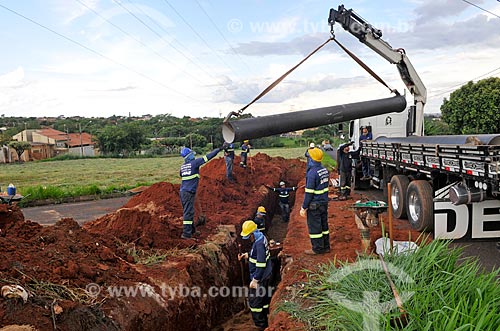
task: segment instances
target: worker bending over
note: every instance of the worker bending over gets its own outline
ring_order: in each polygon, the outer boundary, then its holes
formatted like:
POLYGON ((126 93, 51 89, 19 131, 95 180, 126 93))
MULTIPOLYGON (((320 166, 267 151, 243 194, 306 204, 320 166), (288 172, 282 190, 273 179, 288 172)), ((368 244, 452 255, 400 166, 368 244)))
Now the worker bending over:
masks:
POLYGON ((322 166, 321 161, 323 157, 323 152, 318 148, 309 149, 309 154, 312 161, 311 166, 306 175, 306 180, 304 200, 299 214, 303 217, 307 216, 307 222, 309 234, 312 246, 312 250, 306 250, 305 253, 310 255, 327 253, 330 252, 329 232, 328 223, 328 192, 329 174, 326 168, 322 166))
POLYGON ((256 217, 255 215, 254 221, 257 225, 257 229, 263 233, 265 234, 266 232, 267 215, 266 210, 264 206, 259 206, 257 210, 256 217))
POLYGON ((252 316, 255 326, 262 330, 268 327, 268 322, 269 304, 271 300, 272 292, 270 287, 270 283, 272 272, 272 264, 270 258, 269 244, 266 237, 257 229, 257 225, 253 221, 249 220, 243 223, 242 228, 241 235, 243 239, 250 239, 253 243, 250 253, 239 254, 237 259, 248 258, 249 264, 250 277, 251 281, 249 287, 249 304, 252 316))
POLYGON ((184 158, 184 162, 180 168, 181 183, 180 190, 180 197, 183 209, 183 232, 181 236, 182 239, 190 239, 196 232, 194 221, 195 211, 194 204, 200 177, 199 171, 201 166, 216 156, 225 145, 225 143, 222 148, 216 148, 205 156, 199 158, 195 158, 196 153, 189 148, 185 147, 182 148, 180 154, 184 158))

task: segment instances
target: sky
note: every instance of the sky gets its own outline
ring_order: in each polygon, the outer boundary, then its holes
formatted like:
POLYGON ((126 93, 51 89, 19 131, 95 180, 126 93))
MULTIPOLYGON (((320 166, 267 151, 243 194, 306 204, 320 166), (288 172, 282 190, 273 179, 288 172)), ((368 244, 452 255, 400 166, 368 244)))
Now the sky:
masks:
MULTIPOLYGON (((168 114, 179 117, 225 117, 229 112, 239 110, 276 79, 300 61, 331 35, 327 20, 330 8, 337 8, 342 2, 319 0, 286 1, 282 0, 37 0, 0 0, 0 115, 29 117, 74 116, 92 117, 133 116, 168 114)), ((468 81, 500 76, 500 0, 346 0, 342 3, 384 33, 382 38, 394 48, 403 48, 427 88, 427 102, 424 112, 437 113, 443 101, 452 91, 468 81)), ((375 80, 333 43, 329 43, 291 74, 263 98, 244 111, 259 116, 390 97, 390 91, 375 80)), ((392 87, 403 93, 404 85, 395 66, 382 58, 336 24, 335 37, 365 62, 392 87)), ((407 93, 408 104, 413 103, 412 96, 407 93)))

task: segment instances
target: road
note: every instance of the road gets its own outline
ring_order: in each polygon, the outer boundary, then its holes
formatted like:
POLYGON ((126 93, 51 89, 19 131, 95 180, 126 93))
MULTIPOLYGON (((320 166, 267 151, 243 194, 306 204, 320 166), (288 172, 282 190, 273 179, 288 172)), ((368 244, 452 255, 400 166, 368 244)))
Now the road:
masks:
POLYGON ((80 224, 80 225, 88 221, 96 219, 108 213, 112 213, 128 202, 131 197, 125 197, 88 201, 84 202, 60 204, 44 206, 22 208, 22 211, 25 217, 25 219, 34 221, 44 225, 50 225, 55 224, 60 218, 72 218, 80 224))

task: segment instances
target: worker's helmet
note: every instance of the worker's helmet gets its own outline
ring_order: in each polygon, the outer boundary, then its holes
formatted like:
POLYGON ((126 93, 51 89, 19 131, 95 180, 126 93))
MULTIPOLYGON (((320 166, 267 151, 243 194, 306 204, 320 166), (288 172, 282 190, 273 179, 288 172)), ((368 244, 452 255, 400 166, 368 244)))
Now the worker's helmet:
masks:
POLYGON ((280 181, 279 184, 280 186, 284 186, 285 184, 285 182, 284 181, 280 181))
POLYGON ((259 206, 257 210, 258 213, 266 213, 266 210, 264 206, 259 206))
POLYGON ((191 149, 187 147, 183 147, 180 152, 181 157, 183 157, 183 158, 190 154, 192 151, 191 149))
POLYGON ((315 145, 312 141, 309 146, 309 148, 314 148, 315 146, 315 145))
POLYGON ((322 162, 321 161, 323 157, 323 151, 320 149, 315 147, 309 150, 309 155, 313 161, 320 162, 322 162))
POLYGON ((257 231, 257 224, 251 220, 248 220, 244 222, 242 226, 242 230, 240 235, 241 235, 243 239, 248 239, 249 235, 255 231, 256 229, 257 231))
POLYGON ((243 142, 246 144, 250 143, 249 142, 249 140, 244 140, 243 142))

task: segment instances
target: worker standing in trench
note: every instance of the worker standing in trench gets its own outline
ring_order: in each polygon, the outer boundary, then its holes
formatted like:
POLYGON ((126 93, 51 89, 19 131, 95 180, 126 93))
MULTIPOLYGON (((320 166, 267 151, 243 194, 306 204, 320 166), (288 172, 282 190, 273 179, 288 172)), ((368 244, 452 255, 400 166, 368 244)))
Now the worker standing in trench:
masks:
POLYGON ((340 145, 338 149, 338 167, 340 178, 340 195, 339 200, 347 200, 350 196, 352 177, 352 156, 356 155, 356 152, 350 152, 350 146, 354 144, 354 142, 350 142, 345 144, 340 145))
POLYGON ((304 253, 309 255, 322 254, 330 252, 329 232, 328 223, 328 195, 329 175, 328 171, 321 163, 323 156, 323 152, 318 148, 313 148, 309 150, 309 156, 312 160, 311 165, 306 175, 306 182, 304 200, 299 214, 303 217, 307 216, 307 220, 308 230, 312 246, 312 250, 306 250, 304 253))
POLYGON ((181 236, 182 239, 189 239, 196 234, 196 228, 194 222, 195 210, 194 206, 196 194, 200 177, 199 171, 201 166, 216 156, 221 150, 225 148, 226 144, 225 142, 224 145, 220 148, 215 149, 203 157, 195 158, 195 152, 187 147, 182 147, 180 154, 184 159, 184 163, 181 165, 180 172, 181 180, 182 180, 180 188, 180 197, 183 209, 183 232, 181 236))
POLYGON ((268 322, 269 304, 271 300, 272 292, 270 286, 270 282, 272 274, 272 266, 268 241, 264 234, 259 231, 255 222, 248 220, 243 223, 242 228, 241 235, 243 239, 250 239, 253 243, 250 253, 242 253, 238 254, 238 259, 248 259, 249 265, 250 277, 251 281, 249 285, 249 304, 254 324, 259 330, 263 330, 268 327, 268 322))
POLYGON ((267 185, 265 186, 269 189, 275 191, 273 192, 278 192, 279 198, 279 205, 282 213, 281 216, 283 222, 287 222, 289 221, 290 209, 289 200, 290 192, 294 191, 298 188, 296 187, 286 187, 286 185, 284 181, 280 181, 279 186, 281 187, 274 188, 267 185))
POLYGON ((230 183, 235 181, 233 174, 233 165, 235 154, 234 148, 234 144, 232 143, 228 143, 224 149, 224 156, 226 168, 226 177, 230 183))
POLYGON ((266 224, 268 223, 267 220, 267 214, 266 210, 264 206, 259 206, 257 210, 257 212, 253 221, 257 224, 257 229, 263 233, 264 234, 266 234, 266 224))

